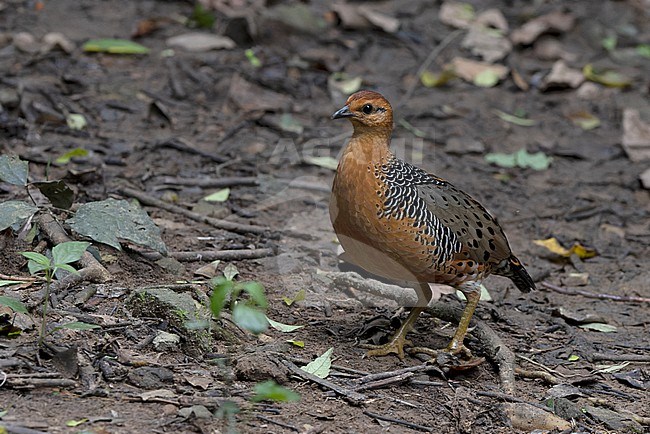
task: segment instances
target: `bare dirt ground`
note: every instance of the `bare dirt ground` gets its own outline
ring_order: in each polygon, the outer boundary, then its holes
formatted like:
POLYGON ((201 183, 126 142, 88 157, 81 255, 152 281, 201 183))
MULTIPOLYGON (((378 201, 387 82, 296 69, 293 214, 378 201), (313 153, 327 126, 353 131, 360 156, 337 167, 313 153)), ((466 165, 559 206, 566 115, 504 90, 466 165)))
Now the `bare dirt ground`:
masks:
MULTIPOLYGON (((650 425, 650 341, 648 307, 650 292, 650 196, 639 180, 649 162, 632 158, 622 148, 625 116, 635 109, 646 123, 650 120, 650 60, 634 50, 650 40, 650 6, 647 1, 473 1, 477 14, 494 7, 504 15, 510 34, 532 19, 553 12, 566 12, 574 21, 564 29, 550 29, 552 35, 514 46, 500 63, 512 71, 495 87, 481 87, 460 79, 429 89, 417 79, 422 65, 435 72, 456 57, 473 57, 461 44, 466 34, 440 21, 441 3, 413 1, 372 3, 374 21, 347 22, 330 2, 216 2, 214 31, 235 40, 235 48, 198 52, 176 48, 170 53, 167 38, 189 32, 182 19, 191 15, 195 4, 186 1, 2 0, 0 6, 0 151, 30 161, 30 180, 63 179, 74 189, 76 205, 111 198, 133 199, 124 192, 133 190, 212 217, 270 228, 262 234, 227 231, 154 206, 146 206, 170 252, 272 249, 271 257, 219 262, 218 274, 231 262, 239 268, 239 279, 261 281, 269 299, 268 317, 280 322, 305 326, 289 335, 273 329, 254 337, 223 317, 210 335, 192 334, 164 313, 142 307, 137 290, 161 284, 204 304, 209 290, 206 278, 194 273, 207 262, 162 262, 131 244, 122 251, 96 244, 111 279, 103 283, 86 282, 53 294, 49 326, 75 319, 100 325, 93 331, 58 330, 48 336, 46 349, 37 350, 38 326, 20 323, 18 336, 0 338, 0 366, 4 380, 0 389, 0 425, 12 432, 146 433, 179 432, 306 433, 429 432, 647 432, 650 425), (335 286, 316 271, 337 271, 336 244, 327 209, 333 170, 308 163, 313 156, 335 158, 351 131, 348 123, 328 119, 343 103, 353 80, 331 83, 334 72, 362 78, 362 87, 379 90, 392 101, 396 114, 395 146, 401 155, 471 193, 496 215, 540 290, 522 296, 508 280, 491 276, 485 283, 493 300, 480 303, 475 318, 496 333, 516 356, 516 389, 507 394, 492 360, 464 372, 415 371, 363 390, 359 378, 423 364, 417 357, 365 358, 359 342, 374 342, 389 333, 396 304, 353 288, 335 286), (579 72, 586 64, 623 73, 631 83, 622 88, 593 83, 548 85, 544 78, 559 58, 579 72), (152 50, 147 55, 115 55, 82 52, 81 45, 90 38, 130 38, 140 22, 152 25, 136 40, 152 50), (283 360, 301 366, 333 347, 332 382, 340 393, 291 372, 283 360), (513 153, 523 148, 553 157, 548 169, 504 168, 485 161, 486 153, 513 153), (250 402, 255 385, 270 378, 301 395, 297 403, 250 402), (575 241, 598 252, 593 258, 561 257, 532 242, 553 237, 569 248, 575 241), (198 182, 234 177, 227 202, 197 206, 202 197, 220 189, 198 182), (59 31, 75 45, 70 51, 43 49, 42 36, 59 31), (162 330, 182 337, 180 343, 158 348, 153 341, 162 330), (67 113, 82 113, 89 124, 79 131, 65 125, 67 113), (90 151, 64 165, 51 162, 74 147, 90 151), (530 127, 502 119, 495 110, 536 121, 530 127), (600 125, 585 129, 571 120, 596 118, 600 125), (289 306, 282 300, 303 291, 306 298, 289 306), (582 328, 585 323, 608 324, 607 332, 582 328), (561 418, 548 424, 530 408, 561 418), (304 349, 286 342, 290 339, 304 341, 304 349), (29 32, 36 40, 25 42, 20 32, 29 32)), ((53 245, 42 233, 30 244, 9 228, 0 234, 0 272, 4 278, 30 276, 19 252, 53 245)), ((410 336, 417 345, 439 348, 446 344, 454 325, 423 314, 410 336)), ((43 286, 37 283, 26 287, 1 286, 0 291, 29 305, 38 323, 43 286)), ((23 189, 0 182, 0 201, 29 200, 23 189)), ((472 331, 465 342, 476 356, 487 352, 472 331)), ((444 305, 463 307, 455 297, 445 296, 444 305)), ((3 309, 3 323, 11 323, 14 314, 3 309)))

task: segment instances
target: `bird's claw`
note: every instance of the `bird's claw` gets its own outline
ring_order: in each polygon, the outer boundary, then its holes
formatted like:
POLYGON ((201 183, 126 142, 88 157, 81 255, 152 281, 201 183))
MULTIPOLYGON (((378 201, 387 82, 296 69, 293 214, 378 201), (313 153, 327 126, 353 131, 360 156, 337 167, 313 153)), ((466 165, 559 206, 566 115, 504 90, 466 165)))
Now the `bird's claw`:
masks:
POLYGON ((409 340, 401 336, 396 336, 387 343, 382 345, 361 344, 359 347, 370 350, 365 354, 368 356, 385 356, 391 354, 396 354, 399 359, 403 360, 405 356, 404 346, 412 346, 412 342, 409 340))

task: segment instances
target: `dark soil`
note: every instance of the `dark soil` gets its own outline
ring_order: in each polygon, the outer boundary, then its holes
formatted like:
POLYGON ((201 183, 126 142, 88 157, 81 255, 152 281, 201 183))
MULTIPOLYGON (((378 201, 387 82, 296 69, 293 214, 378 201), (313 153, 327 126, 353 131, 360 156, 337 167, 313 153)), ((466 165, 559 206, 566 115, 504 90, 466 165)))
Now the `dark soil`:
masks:
MULTIPOLYGON (((398 154, 473 194, 497 216, 517 254, 538 284, 539 291, 523 295, 507 279, 492 277, 484 281, 493 299, 480 305, 474 318, 491 327, 517 356, 518 373, 514 399, 542 406, 554 401, 557 413, 579 432, 642 432, 650 421, 650 340, 647 299, 650 295, 650 198, 638 179, 649 161, 632 162, 621 146, 624 109, 639 109, 642 119, 650 119, 648 58, 624 54, 650 39, 650 7, 647 1, 526 2, 498 0, 474 3, 478 13, 492 7, 502 12, 512 30, 538 15, 567 9, 577 20, 570 30, 551 36, 572 56, 567 64, 579 70, 588 63, 629 75, 632 85, 622 89, 595 85, 590 96, 575 89, 522 90, 511 76, 489 89, 456 79, 439 89, 421 86, 416 72, 442 40, 445 44, 428 69, 438 71, 455 56, 472 57, 461 45, 462 35, 444 40, 455 30, 439 21, 440 4, 416 1, 371 3, 387 15, 399 19, 400 31, 391 34, 378 29, 345 28, 336 17, 329 2, 251 2, 218 2, 214 32, 234 38, 235 49, 165 54, 167 38, 189 31, 178 18, 190 16, 195 6, 188 1, 0 0, 0 153, 15 154, 30 162, 30 180, 63 179, 75 190, 77 204, 123 196, 127 186, 189 209, 218 188, 184 185, 177 178, 213 180, 226 177, 257 177, 256 185, 234 185, 226 203, 194 210, 231 221, 270 227, 268 234, 233 233, 156 207, 144 207, 160 228, 169 252, 273 248, 273 257, 236 261, 241 280, 256 280, 265 285, 270 305, 266 315, 279 322, 306 326, 288 335, 272 329, 257 337, 240 330, 225 317, 211 335, 191 334, 159 310, 135 310, 132 298, 140 288, 166 284, 204 304, 209 291, 206 279, 193 273, 207 262, 188 262, 164 267, 135 246, 125 244, 124 252, 97 245, 111 279, 103 284, 87 282, 54 295, 49 320, 51 326, 76 319, 101 325, 94 331, 58 330, 49 335, 46 348, 37 351, 38 326, 23 324, 18 338, 0 338, 0 368, 8 377, 1 387, 0 423, 19 432, 149 433, 154 432, 349 433, 410 431, 505 433, 547 429, 536 420, 527 428, 510 415, 495 366, 489 361, 465 372, 419 372, 406 381, 363 392, 367 400, 354 404, 326 389, 289 373, 280 359, 309 362, 332 346, 335 368, 328 380, 350 390, 359 376, 343 367, 374 374, 423 363, 415 357, 366 358, 358 343, 390 332, 390 319, 399 306, 350 288, 333 288, 316 272, 337 270, 336 245, 327 210, 333 170, 304 163, 310 156, 336 157, 352 129, 346 122, 328 120, 348 96, 328 89, 328 79, 336 71, 363 78, 363 88, 377 89, 393 102, 396 115, 395 146, 398 154), (88 38, 129 37, 142 20, 155 20, 157 28, 136 40, 152 50, 148 55, 87 54, 80 48, 88 38), (486 152, 515 152, 523 148, 553 157, 549 169, 500 168, 485 161, 486 152), (253 386, 270 378, 301 394, 298 402, 252 404, 253 386), (569 248, 575 241, 598 251, 592 259, 560 258, 532 241, 554 237, 569 248), (39 52, 41 38, 49 32, 61 32, 78 47, 69 53, 57 49, 39 52), (585 329, 569 317, 589 315, 616 328, 608 333, 585 329), (601 126, 585 131, 569 119, 581 111, 598 116, 601 126), (179 345, 156 349, 151 341, 161 330, 182 336, 179 345), (537 120, 535 126, 519 126, 498 118, 495 109, 537 120), (20 50, 12 40, 20 31, 36 36, 36 50, 20 50), (73 148, 85 148, 90 154, 62 165, 49 163, 73 148), (83 113, 89 125, 79 132, 66 126, 66 113, 83 113), (23 375, 28 378, 72 379, 52 386, 16 382, 23 375), (609 54, 600 41, 616 33, 618 48, 609 54), (300 5, 312 13, 295 22, 286 19, 300 5), (304 290, 306 299, 289 306, 282 300, 304 290), (262 64, 256 69, 244 54, 250 48, 262 64), (242 19, 226 15, 224 3, 241 12, 242 19), (228 417, 226 401, 234 402, 241 411, 228 417), (606 297, 646 297, 646 301, 616 301, 606 297), (551 378, 531 378, 530 371, 550 373, 551 378), (469 140, 479 140, 483 149, 466 148, 469 140), (604 295, 598 299, 576 294, 574 290, 604 295), (570 291, 564 294, 548 288, 543 281, 570 291), (304 349, 287 343, 288 338, 303 341, 304 349), (551 390, 553 378, 565 388, 551 390), (74 428, 66 422, 89 420, 74 428), (322 20, 322 29, 308 20, 322 20)), ((517 71, 524 82, 538 84, 557 59, 544 59, 534 47, 516 46, 502 63, 517 71)), ((31 244, 10 229, 0 234, 0 272, 5 278, 29 275, 20 252, 34 249, 41 237, 31 244)), ((417 346, 444 347, 454 326, 423 314, 410 337, 417 346)), ((23 300, 40 324, 42 285, 1 288, 2 293, 23 300)), ((0 200, 28 200, 25 190, 0 182, 0 200)), ((470 333, 465 343, 477 356, 483 355, 481 343, 470 333)), ((462 308, 456 297, 445 296, 443 302, 462 308)), ((40 205, 48 203, 31 189, 40 205)), ((219 274, 230 261, 219 263, 219 274)))

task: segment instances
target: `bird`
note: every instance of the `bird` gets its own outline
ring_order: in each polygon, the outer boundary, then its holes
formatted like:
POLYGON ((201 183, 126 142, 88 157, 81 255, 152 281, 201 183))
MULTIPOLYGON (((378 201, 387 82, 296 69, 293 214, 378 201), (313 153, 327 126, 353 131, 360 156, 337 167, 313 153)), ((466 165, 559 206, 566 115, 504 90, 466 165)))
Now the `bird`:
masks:
POLYGON ((452 339, 442 351, 456 355, 466 350, 463 342, 480 297, 480 283, 490 274, 504 276, 510 279, 521 292, 529 292, 536 289, 534 281, 511 249, 503 229, 489 211, 475 199, 448 181, 396 157, 389 147, 393 130, 393 110, 388 100, 378 92, 363 89, 349 96, 344 106, 331 115, 331 119, 349 119, 354 130, 340 157, 333 182, 329 206, 330 218, 343 252, 342 258, 372 274, 399 282, 410 282, 418 294, 418 302, 392 338, 384 345, 369 346, 368 356, 396 355, 404 359, 404 346, 412 343, 405 338, 432 297, 431 284, 446 284, 465 294, 467 302, 452 339))

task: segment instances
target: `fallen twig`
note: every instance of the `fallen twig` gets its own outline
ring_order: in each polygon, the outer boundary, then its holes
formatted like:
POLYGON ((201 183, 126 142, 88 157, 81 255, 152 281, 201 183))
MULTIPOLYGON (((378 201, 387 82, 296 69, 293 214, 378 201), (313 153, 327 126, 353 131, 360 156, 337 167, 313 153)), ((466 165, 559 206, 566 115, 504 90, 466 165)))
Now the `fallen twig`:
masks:
MULTIPOLYGON (((267 257, 275 254, 274 250, 270 248, 261 248, 259 249, 225 250, 217 251, 204 251, 182 252, 170 252, 168 256, 182 262, 208 261, 223 260, 231 261, 235 260, 254 259, 267 257)), ((162 254, 155 252, 149 252, 141 254, 146 258, 154 261, 163 258, 162 254)))
POLYGON ((650 362, 650 355, 628 354, 619 354, 597 353, 593 353, 591 357, 593 360, 610 361, 619 361, 642 362, 650 362))
POLYGON ((580 295, 588 298, 601 299, 623 302, 650 303, 650 298, 646 297, 630 296, 621 296, 610 294, 596 293, 580 290, 563 288, 545 281, 540 284, 546 288, 565 295, 580 295))
POLYGON ((358 405, 367 399, 366 396, 353 390, 350 390, 324 379, 310 373, 301 369, 293 363, 285 359, 281 359, 278 361, 285 366, 294 374, 306 380, 313 382, 331 390, 347 399, 351 404, 358 405))
POLYGON ((412 372, 402 372, 402 373, 389 377, 361 384, 353 389, 356 391, 361 391, 373 389, 381 388, 392 385, 403 383, 409 381, 412 376, 416 375, 412 372))
POLYGON ((409 422, 404 420, 382 415, 372 412, 365 410, 364 409, 363 413, 368 416, 377 419, 405 426, 416 430, 428 432, 433 432, 433 428, 409 422))
POLYGON ((1 421, 0 424, 0 432, 5 432, 15 434, 50 434, 47 432, 34 429, 12 423, 1 421))
POLYGON ((280 426, 284 428, 286 428, 296 432, 297 432, 301 431, 296 427, 292 425, 277 421, 262 415, 256 415, 257 418, 266 422, 280 426))
POLYGON ((270 232, 270 228, 254 225, 243 224, 225 220, 210 217, 196 213, 179 206, 165 202, 150 196, 140 190, 124 187, 119 190, 124 195, 138 199, 143 204, 160 208, 170 212, 182 215, 196 221, 205 223, 217 228, 239 233, 245 233, 262 234, 270 232))
POLYGON ((9 387, 19 389, 33 389, 39 387, 73 387, 77 385, 76 381, 70 379, 52 378, 8 378, 5 387, 9 387))
POLYGON ((256 177, 232 177, 210 178, 192 178, 170 177, 164 177, 162 181, 165 184, 183 186, 195 186, 203 188, 220 188, 238 186, 254 186, 259 185, 259 179, 256 177))
POLYGON ((536 379, 541 379, 545 381, 550 384, 557 385, 555 384, 560 384, 560 381, 548 372, 542 371, 534 371, 526 370, 519 368, 515 368, 515 374, 523 378, 536 379))

